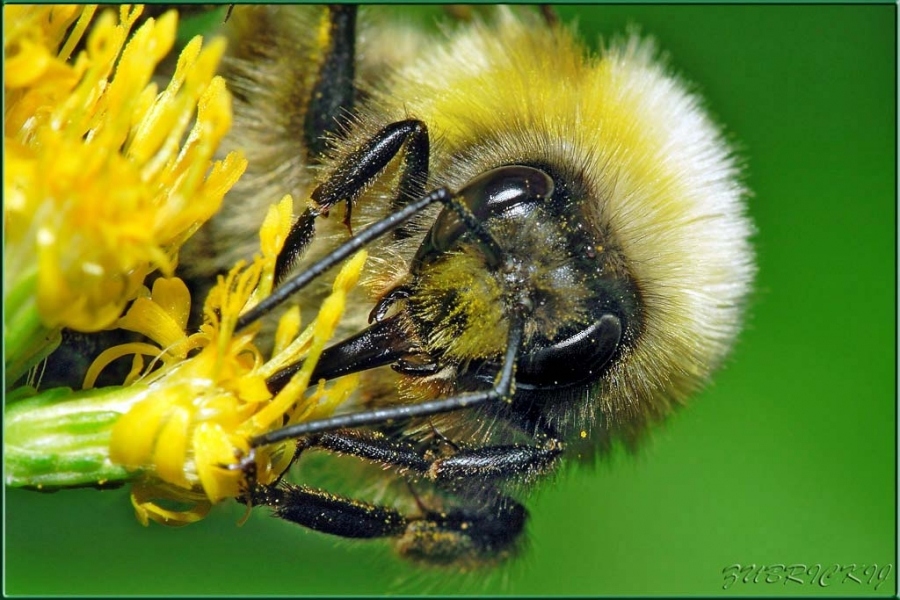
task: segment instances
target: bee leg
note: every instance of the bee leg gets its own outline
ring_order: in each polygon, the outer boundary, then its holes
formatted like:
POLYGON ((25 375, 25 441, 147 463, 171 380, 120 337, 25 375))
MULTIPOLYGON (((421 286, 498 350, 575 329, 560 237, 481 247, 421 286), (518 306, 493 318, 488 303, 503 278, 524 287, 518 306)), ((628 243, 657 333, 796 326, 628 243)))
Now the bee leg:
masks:
POLYGON ((429 168, 430 142, 427 128, 424 122, 412 118, 389 124, 381 129, 358 149, 347 156, 337 167, 335 171, 312 192, 311 198, 324 214, 334 205, 344 200, 348 200, 348 213, 353 201, 366 187, 374 179, 403 151, 398 193, 391 205, 392 212, 425 195, 425 187, 429 168))
POLYGON ((528 515, 524 506, 509 497, 499 496, 494 501, 483 504, 456 507, 447 511, 426 512, 420 518, 409 518, 405 530, 396 540, 396 548, 399 554, 407 559, 423 561, 435 565, 452 565, 466 567, 476 567, 498 562, 510 557, 513 553, 524 529, 528 515))
POLYGON ((521 445, 486 446, 459 450, 449 456, 431 459, 425 457, 411 445, 398 440, 391 439, 375 432, 363 430, 340 430, 311 436, 300 441, 305 449, 314 447, 340 454, 347 454, 429 480, 443 487, 457 487, 472 481, 484 482, 489 481, 497 482, 512 479, 526 481, 546 472, 552 468, 564 450, 561 441, 551 438, 537 446, 521 445))
POLYGON ((314 237, 315 233, 315 218, 317 214, 313 209, 307 208, 299 218, 293 224, 277 257, 274 272, 274 282, 276 286, 281 284, 299 259, 314 237))
MULTIPOLYGON (((316 207, 306 209, 293 225, 276 261, 275 280, 280 283, 314 237, 316 217, 327 213, 335 205, 342 201, 347 201, 345 223, 349 224, 352 203, 355 199, 405 147, 402 171, 400 177, 398 194, 392 202, 392 214, 397 209, 426 196, 425 188, 428 172, 430 144, 426 125, 421 121, 410 119, 389 124, 341 162, 334 173, 313 190, 311 198, 316 207)), ((405 233, 398 234, 402 224, 392 229, 397 237, 405 237, 405 233)))
POLYGON ((435 460, 429 468, 428 477, 438 483, 464 484, 474 479, 528 481, 552 469, 563 452, 563 443, 556 439, 550 438, 539 446, 523 445, 487 446, 459 451, 453 455, 435 460))
MULTIPOLYGON (((514 310, 509 328, 506 349, 502 368, 495 377, 493 386, 488 390, 468 392, 418 403, 381 407, 298 423, 252 437, 249 442, 253 448, 312 434, 425 417, 474 407, 485 404, 511 401, 512 395, 515 366, 522 342, 524 323, 518 310, 514 310)), ((238 319, 235 328, 239 330, 282 301, 282 297, 290 294, 306 282, 297 276, 238 319)), ((375 225, 350 242, 363 242, 359 239, 373 232, 375 225)), ((313 271, 319 268, 317 263, 307 273, 305 279, 311 279, 317 274, 313 271)), ((336 250, 326 259, 330 261, 341 260, 336 250)))
POLYGON ((309 154, 310 161, 314 163, 319 161, 326 150, 328 135, 339 134, 340 118, 352 114, 355 94, 354 76, 355 68, 355 27, 357 7, 351 4, 328 5, 325 17, 328 21, 323 58, 310 94, 310 99, 304 121, 304 142, 309 154))
POLYGON ((273 509, 274 516, 323 533, 353 539, 394 538, 398 552, 404 557, 437 565, 483 564, 487 560, 500 560, 509 556, 520 538, 527 519, 527 512, 523 506, 510 498, 498 495, 491 501, 459 506, 439 511, 424 510, 420 516, 406 517, 395 509, 363 502, 301 485, 283 484, 276 486, 255 486, 244 500, 273 509))
POLYGON ((282 484, 275 486, 256 485, 245 499, 254 505, 270 506, 277 517, 317 531, 347 538, 371 538, 400 536, 406 529, 407 521, 398 511, 390 508, 378 506, 339 496, 305 486, 289 484, 282 484))

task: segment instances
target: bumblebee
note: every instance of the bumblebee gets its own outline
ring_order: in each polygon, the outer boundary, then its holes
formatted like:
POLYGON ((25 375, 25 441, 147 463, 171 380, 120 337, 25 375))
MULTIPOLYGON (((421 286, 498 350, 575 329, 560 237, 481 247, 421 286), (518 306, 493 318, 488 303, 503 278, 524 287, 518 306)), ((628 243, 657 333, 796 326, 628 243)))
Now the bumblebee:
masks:
MULTIPOLYGON (((319 453, 345 455, 376 470, 393 497, 376 490, 367 502, 305 484, 250 485, 245 500, 304 527, 347 538, 391 538, 402 556, 428 563, 472 566, 502 560, 519 549, 528 517, 521 496, 535 482, 569 461, 594 461, 617 439, 633 445, 651 423, 664 418, 705 383, 733 346, 755 270, 739 164, 700 100, 658 60, 653 44, 632 34, 592 54, 569 28, 532 11, 497 8, 491 17, 446 28, 439 38, 346 4, 332 7, 236 6, 230 18, 231 52, 226 74, 236 101, 232 146, 245 151, 250 167, 223 211, 201 234, 188 270, 195 281, 247 254, 265 205, 289 191, 298 200, 298 218, 279 261, 283 286, 241 320, 247 326, 284 300, 315 306, 316 278, 363 244, 371 247, 364 296, 354 300, 340 340, 322 354, 313 379, 363 373, 361 393, 341 414, 255 437, 254 447, 297 438, 297 458, 319 453)), ((296 364, 268 380, 275 393, 300 366, 296 364)))

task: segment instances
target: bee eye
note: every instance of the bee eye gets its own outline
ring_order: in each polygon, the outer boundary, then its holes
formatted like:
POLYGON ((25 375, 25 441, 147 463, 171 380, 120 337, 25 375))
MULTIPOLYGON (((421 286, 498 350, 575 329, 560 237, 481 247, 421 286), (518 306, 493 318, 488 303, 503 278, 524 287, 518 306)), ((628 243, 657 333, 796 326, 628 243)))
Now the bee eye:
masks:
POLYGON ((604 314, 590 326, 552 345, 540 348, 526 354, 519 360, 516 374, 517 382, 533 387, 573 385, 589 379, 597 380, 597 373, 609 363, 619 346, 622 335, 622 324, 620 318, 612 314, 604 314))
MULTIPOLYGON (((491 170, 473 179, 457 193, 457 199, 480 223, 496 217, 521 218, 528 214, 537 206, 552 196, 554 189, 553 180, 544 171, 521 165, 509 165, 491 170)), ((414 272, 451 248, 468 229, 454 209, 445 208, 438 216, 412 262, 414 272)))

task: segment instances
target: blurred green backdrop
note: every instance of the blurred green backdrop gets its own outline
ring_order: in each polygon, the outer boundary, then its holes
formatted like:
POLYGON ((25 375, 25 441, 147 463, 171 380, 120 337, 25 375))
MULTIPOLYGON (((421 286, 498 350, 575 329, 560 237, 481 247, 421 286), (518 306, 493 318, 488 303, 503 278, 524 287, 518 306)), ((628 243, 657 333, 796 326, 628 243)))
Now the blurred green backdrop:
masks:
POLYGON ((894 595, 895 572, 878 588, 833 576, 825 588, 804 575, 804 583, 733 583, 722 571, 730 565, 791 564, 857 566, 858 577, 868 565, 895 565, 896 333, 896 153, 896 6, 709 6, 558 7, 562 19, 577 19, 584 38, 593 42, 635 25, 658 40, 674 68, 697 86, 746 159, 760 271, 746 329, 730 362, 707 391, 658 431, 636 457, 617 454, 598 469, 570 472, 542 489, 530 502, 529 548, 521 559, 494 572, 460 577, 413 568, 395 559, 386 543, 345 543, 271 519, 260 509, 240 528, 244 508, 230 504, 218 507, 206 521, 182 529, 142 528, 134 519, 126 491, 71 491, 49 494, 6 490, 5 591, 9 594, 287 594, 484 593, 499 594, 894 595))

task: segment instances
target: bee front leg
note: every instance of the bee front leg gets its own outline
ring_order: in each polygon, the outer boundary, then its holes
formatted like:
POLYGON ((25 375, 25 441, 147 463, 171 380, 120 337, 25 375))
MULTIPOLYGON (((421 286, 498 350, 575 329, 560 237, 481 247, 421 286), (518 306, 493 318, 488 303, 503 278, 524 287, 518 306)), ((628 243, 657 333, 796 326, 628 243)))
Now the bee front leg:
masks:
MULTIPOLYGON (((294 224, 277 259, 275 275, 276 281, 280 282, 312 240, 315 230, 314 221, 320 215, 327 214, 332 207, 342 201, 348 202, 344 221, 349 226, 352 204, 368 185, 403 151, 403 163, 398 192, 390 207, 397 208, 424 197, 429 165, 430 144, 426 125, 421 121, 410 119, 393 123, 384 127, 357 150, 345 157, 332 174, 312 191, 311 198, 315 206, 307 209, 294 224)), ((399 238, 405 234, 394 232, 399 238)))

